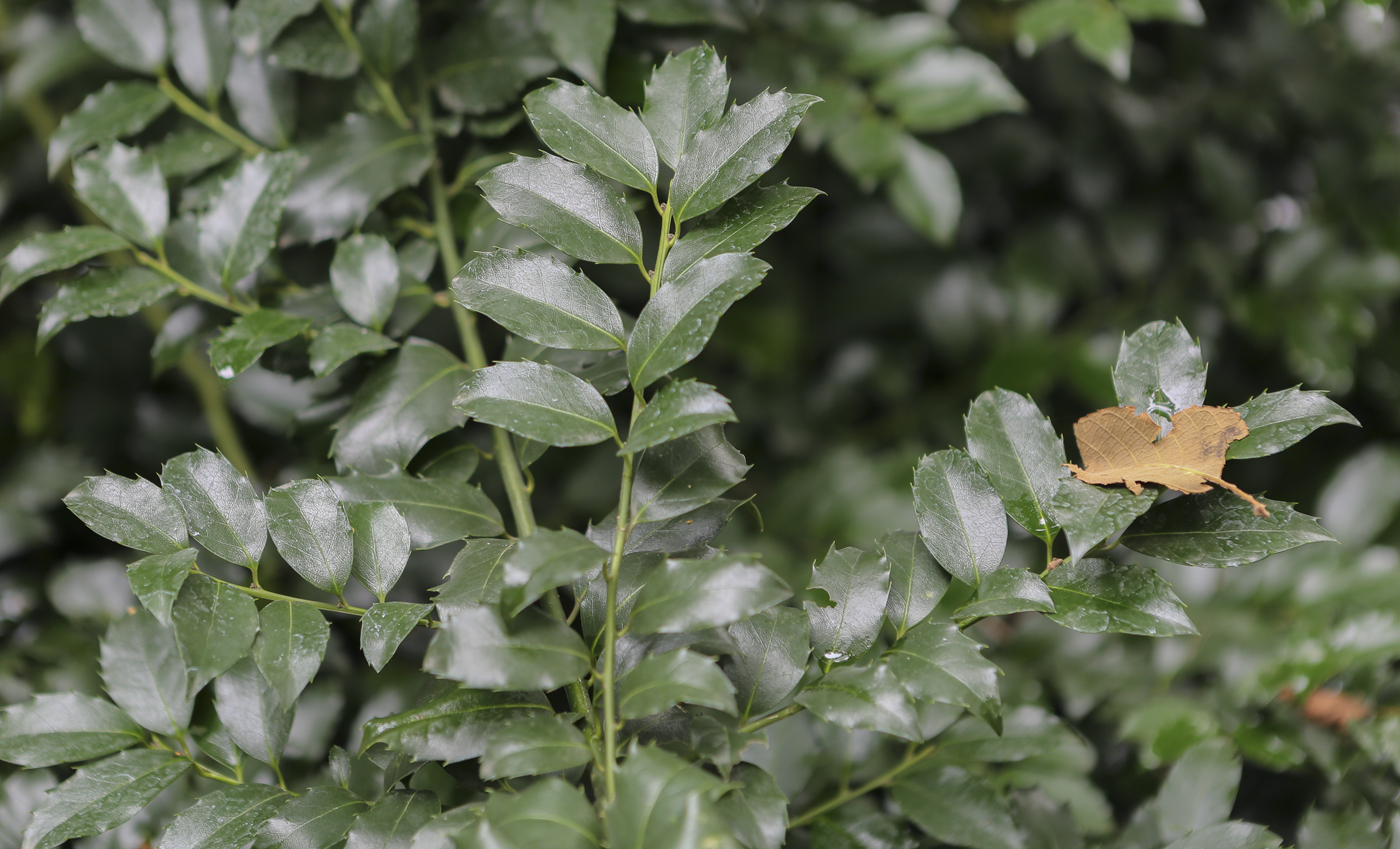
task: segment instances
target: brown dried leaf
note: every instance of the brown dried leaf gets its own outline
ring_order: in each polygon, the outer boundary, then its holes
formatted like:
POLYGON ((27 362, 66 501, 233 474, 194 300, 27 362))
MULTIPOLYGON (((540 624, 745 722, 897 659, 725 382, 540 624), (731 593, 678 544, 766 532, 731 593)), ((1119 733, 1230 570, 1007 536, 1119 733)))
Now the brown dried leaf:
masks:
POLYGON ((1229 444, 1246 436, 1249 431, 1242 417, 1232 408, 1197 406, 1180 411, 1172 417, 1172 431, 1158 440, 1160 426, 1146 414, 1137 414, 1134 407, 1110 407, 1093 412, 1078 421, 1073 428, 1086 468, 1068 464, 1076 478, 1087 483, 1101 485, 1125 484, 1135 495, 1141 493, 1145 483, 1158 484, 1183 493, 1205 493, 1213 482, 1251 503, 1255 516, 1268 517, 1268 509, 1253 497, 1220 477, 1229 444))
POLYGON ((1344 732, 1351 722, 1367 718, 1370 714, 1370 708, 1360 699, 1347 693, 1323 689, 1316 689, 1309 694, 1302 707, 1303 716, 1313 723, 1329 726, 1344 732))

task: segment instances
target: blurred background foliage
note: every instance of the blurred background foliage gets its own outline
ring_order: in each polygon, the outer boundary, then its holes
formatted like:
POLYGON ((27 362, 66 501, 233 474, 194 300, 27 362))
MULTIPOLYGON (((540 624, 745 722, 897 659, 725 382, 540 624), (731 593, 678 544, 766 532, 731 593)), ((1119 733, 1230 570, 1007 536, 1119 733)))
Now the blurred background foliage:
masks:
MULTIPOLYGON (((1263 823, 1302 847, 1385 846, 1400 781, 1400 539, 1394 519, 1400 503, 1400 337, 1395 328, 1400 279, 1400 25, 1376 6, 1303 0, 961 1, 831 3, 797 0, 623 0, 606 62, 553 54, 545 3, 506 0, 451 30, 431 25, 456 14, 455 3, 424 3, 424 35, 438 42, 435 67, 462 53, 492 59, 493 74, 437 91, 464 123, 444 156, 449 180, 501 151, 537 149, 517 96, 563 64, 626 105, 641 105, 644 75, 665 55, 706 39, 727 57, 737 99, 779 87, 823 95, 773 175, 826 193, 758 252, 775 267, 766 284, 731 311, 693 373, 729 394, 741 419, 728 436, 754 466, 739 494, 754 497, 720 542, 757 552, 797 584, 830 543, 867 546, 891 528, 913 529, 910 472, 920 454, 961 442, 961 416, 975 394, 996 385, 1031 394, 1063 433, 1085 412, 1114 403, 1109 373, 1123 331, 1179 316, 1205 347, 1211 403, 1236 405, 1265 389, 1327 388, 1365 427, 1323 429, 1287 456, 1232 465, 1233 481, 1318 514, 1344 545, 1311 547, 1222 574, 1158 564, 1189 604, 1203 636, 1168 640, 1076 635, 1037 617, 979 625, 1003 669, 1005 701, 1059 714, 1096 746, 1088 783, 1059 761, 1023 756, 997 774, 1012 787, 1067 769, 1058 786, 1082 831, 1094 836, 1131 822, 1117 846, 1160 846, 1150 804, 1170 765, 1197 742, 1231 737, 1246 759, 1233 815, 1263 823), (1293 696, 1321 684, 1343 695, 1327 705, 1293 696)), ((157 340, 147 315, 79 323, 36 352, 36 314, 51 285, 41 283, 9 297, 0 315, 0 704, 40 691, 97 691, 95 643, 107 620, 130 605, 120 561, 58 503, 74 483, 102 469, 153 477, 163 459, 213 441, 193 384, 169 363, 223 320, 214 310, 184 306, 157 340)), ((25 235, 83 221, 64 181, 47 178, 45 137, 93 90, 128 75, 85 47, 66 2, 10 2, 0 9, 0 255, 25 235)), ((328 431, 365 369, 313 379, 303 348, 288 343, 227 384, 229 402, 263 484, 331 471, 328 431)), ((285 140, 295 141, 369 97, 361 82, 333 79, 335 56, 313 55, 316 34, 295 23, 271 46, 285 140)), ((879 766, 873 735, 818 728, 800 716, 770 735, 781 784, 797 805, 879 766), (804 735, 840 736, 850 761, 818 764, 800 756, 804 735)), ((354 638, 342 638, 300 712, 289 751, 319 762, 329 735, 403 703, 391 673, 371 680, 334 659, 354 638)), ((581 525, 611 508, 615 458, 604 448, 588 453, 547 452, 531 466, 541 525, 581 525)), ((501 228, 464 178, 452 203, 472 248, 501 243, 501 228)), ((330 259, 325 245, 283 251, 279 274, 311 284, 330 259)), ((438 582, 451 554, 419 552, 402 587, 419 595, 438 582)), ((377 210, 365 228, 391 231, 423 201, 406 191, 377 210)), ((455 349, 451 317, 435 309, 413 332, 455 349)), ((144 818, 90 844, 137 846, 144 818)), ((172 113, 144 132, 153 140, 184 125, 172 113)), ((629 295, 601 266, 595 278, 627 306, 629 295)), ((841 820, 859 832, 859 805, 841 820)), ((184 184, 197 196, 198 168, 184 184)))

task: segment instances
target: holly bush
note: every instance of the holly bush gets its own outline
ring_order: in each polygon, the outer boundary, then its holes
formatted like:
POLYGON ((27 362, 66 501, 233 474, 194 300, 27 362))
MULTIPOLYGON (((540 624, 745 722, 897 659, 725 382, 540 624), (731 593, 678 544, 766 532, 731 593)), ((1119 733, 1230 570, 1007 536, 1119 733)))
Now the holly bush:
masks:
MULTIPOLYGON (((896 500, 857 463, 858 486, 828 487, 826 460, 810 461, 774 491, 774 543, 764 536, 766 500, 741 449, 776 454, 737 414, 781 405, 761 397, 766 381, 795 380, 779 346, 801 337, 769 307, 737 317, 769 272, 790 299, 804 283, 781 259, 881 250, 851 235, 826 246, 804 220, 877 208, 875 229, 938 244, 970 240, 979 207, 934 143, 1035 109, 979 41, 998 26, 1031 61, 1042 55, 1121 87, 1141 54, 1130 23, 1203 24, 1196 2, 929 3, 920 8, 734 0, 502 1, 477 4, 80 0, 71 14, 35 6, 15 25, 6 94, 20 109, 61 228, 24 225, 0 267, 0 298, 43 300, 5 362, 15 438, 39 444, 55 404, 54 349, 62 347, 75 443, 127 440, 104 475, 58 441, 15 459, 1 499, 7 571, 0 758, 11 765, 0 802, 0 842, 18 847, 456 847, 1142 847, 1146 849, 1384 846, 1394 825, 1400 729, 1390 708, 1400 641, 1388 529, 1400 503, 1395 453, 1379 445, 1347 462, 1320 496, 1323 520, 1226 482, 1243 460, 1278 454, 1320 427, 1358 421, 1319 390, 1262 388, 1208 409, 1203 349, 1181 321, 1154 320, 1123 336, 1114 359, 1069 356, 1089 405, 979 385, 955 441, 900 468, 896 500), (106 422, 80 403, 148 371, 181 376, 106 422), (1309 776, 1304 807, 1285 816, 1259 800, 1260 774, 1309 776), (1133 462, 1106 460, 1091 403, 1139 430, 1105 430, 1133 462), (1062 432, 1073 421, 1085 471, 1071 465, 1062 432), (78 101, 60 120, 47 104, 72 85, 78 101), (55 525, 73 552, 47 569, 55 525), (1222 427, 1188 424, 1203 410, 1222 427)), ((976 305, 1000 290, 944 268, 922 312, 956 352, 983 321, 1019 322, 976 305)), ((890 257, 843 281, 858 298, 886 291, 890 257)), ((860 313, 822 319, 861 328, 860 313)))

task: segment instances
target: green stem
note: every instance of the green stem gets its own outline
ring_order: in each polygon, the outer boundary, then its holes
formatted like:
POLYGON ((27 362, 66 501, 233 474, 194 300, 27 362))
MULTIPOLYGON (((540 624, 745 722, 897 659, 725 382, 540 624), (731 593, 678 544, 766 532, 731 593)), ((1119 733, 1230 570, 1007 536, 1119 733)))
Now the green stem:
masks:
MULTIPOLYGON (((212 435, 216 447, 237 470, 250 477, 254 475, 254 466, 242 441, 228 405, 222 381, 209 365, 204 356, 193 347, 188 347, 181 356, 178 365, 180 371, 195 389, 203 415, 212 435)), ((253 569, 253 579, 256 584, 256 569, 253 569)))
POLYGON ((634 474, 633 455, 627 454, 624 459, 613 551, 605 573, 607 592, 604 631, 604 664, 599 679, 603 690, 603 727, 604 753, 603 767, 606 801, 610 803, 616 796, 617 731, 615 680, 616 644, 618 636, 616 616, 618 585, 620 566, 631 527, 630 505, 634 474))
POLYGON ((675 238, 672 231, 671 208, 668 203, 661 203, 660 208, 662 217, 658 250, 654 268, 648 277, 652 297, 656 294, 660 286, 665 262, 669 249, 675 238))
POLYGON ((168 96, 180 111, 193 118, 237 146, 248 156, 254 156, 266 152, 266 148, 225 122, 215 113, 203 107, 185 94, 162 72, 157 81, 159 89, 168 96))
POLYGON ((137 262, 154 270, 175 283, 180 294, 200 299, 225 309, 241 314, 247 314, 254 311, 257 307, 237 302, 228 297, 211 291, 188 279, 162 260, 140 251, 133 251, 137 262))
POLYGON ((894 767, 867 783, 845 790, 828 800, 808 809, 788 822, 790 829, 807 825, 821 815, 863 795, 888 786, 900 775, 932 754, 937 748, 931 744, 923 748, 912 751, 894 767))
POLYGON ((743 725, 738 729, 742 733, 752 733, 798 713, 805 709, 803 705, 793 703, 778 711, 743 725))
POLYGON ((413 125, 393 91, 392 85, 366 59, 362 45, 351 27, 348 16, 342 13, 331 0, 322 0, 321 4, 342 39, 355 55, 389 116, 405 130, 413 130, 413 125))
POLYGON ((213 579, 229 586, 252 597, 272 601, 283 601, 307 605, 323 611, 347 614, 357 616, 364 616, 368 610, 348 605, 340 605, 315 601, 273 592, 257 587, 244 586, 223 580, 210 575, 213 579))

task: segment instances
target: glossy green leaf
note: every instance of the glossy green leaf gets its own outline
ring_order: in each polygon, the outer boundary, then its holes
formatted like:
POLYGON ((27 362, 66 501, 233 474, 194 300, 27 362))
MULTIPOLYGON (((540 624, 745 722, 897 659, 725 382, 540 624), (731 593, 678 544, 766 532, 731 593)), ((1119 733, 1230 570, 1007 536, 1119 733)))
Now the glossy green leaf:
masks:
POLYGON ((474 688, 498 690, 553 689, 577 680, 588 672, 592 658, 578 634, 559 621, 535 610, 525 610, 507 625, 497 610, 485 606, 460 610, 445 618, 435 632, 424 660, 424 669, 440 677, 458 681, 474 688))
POLYGON ((99 834, 130 820, 158 794, 173 783, 191 767, 190 760, 176 758, 169 752, 147 749, 132 749, 83 767, 49 793, 44 804, 36 810, 23 835, 23 849, 52 849, 67 840, 99 834))
POLYGON ((897 676, 884 664, 870 667, 842 667, 835 669, 798 694, 795 700, 821 719, 844 727, 869 729, 915 741, 922 739, 913 702, 897 676))
POLYGON ((337 323, 318 331, 309 348, 310 366, 314 375, 321 377, 333 372, 336 368, 362 353, 380 353, 394 348, 399 344, 392 339, 363 327, 347 323, 337 323))
POLYGON ((418 45, 419 31, 419 13, 417 0, 371 0, 359 10, 355 30, 361 45, 365 62, 383 77, 390 78, 408 63, 418 45))
POLYGON ((312 17, 292 23, 278 38, 269 53, 269 61, 279 67, 329 79, 343 79, 355 75, 360 67, 360 59, 344 40, 331 21, 322 17, 312 17))
POLYGON ((1248 503, 1225 491, 1219 489, 1205 494, 1184 496, 1157 507, 1134 522, 1120 537, 1121 544, 1133 551, 1184 565, 1225 568, 1251 563, 1277 553, 1310 543, 1337 541, 1314 518, 1294 510, 1293 505, 1265 498, 1260 500, 1269 508, 1270 517, 1256 517, 1248 503))
POLYGON ((434 589, 435 597, 434 601, 443 616, 465 608, 499 603, 503 592, 503 563, 515 545, 513 541, 484 539, 486 540, 469 540, 455 557, 450 567, 444 583, 434 589))
POLYGON ((963 125, 995 113, 1024 111, 1026 105, 1024 99, 1006 79, 997 65, 986 56, 966 48, 934 48, 923 51, 907 64, 884 78, 874 89, 876 99, 892 108, 908 129, 918 132, 942 131, 963 125))
POLYGON ((961 632, 953 623, 929 620, 913 628, 887 652, 887 664, 913 696, 920 700, 964 706, 980 716, 995 728, 1000 726, 1000 699, 997 687, 998 668, 980 654, 981 645, 961 632))
POLYGON ((530 16, 483 13, 466 18, 447 35, 435 58, 433 72, 438 97, 449 110, 476 115, 499 109, 511 103, 528 82, 555 69, 558 64, 530 16))
POLYGON ((685 436, 715 424, 737 421, 727 398, 719 394, 712 386, 692 380, 672 381, 660 390, 634 420, 624 447, 619 450, 619 454, 632 454, 685 436))
POLYGON ((171 822, 160 843, 161 849, 241 849, 252 841, 258 832, 292 796, 279 788, 265 784, 246 784, 225 788, 202 796, 191 806, 183 811, 171 822))
POLYGON ((1081 53, 1104 67, 1120 80, 1126 80, 1129 74, 1132 43, 1132 34, 1124 12, 1114 6, 1076 0, 1038 0, 1022 9, 1016 20, 1017 36, 1033 48, 1067 36, 1072 36, 1075 44, 1081 53))
MULTIPOLYGON (((81 153, 92 146, 140 132, 172 105, 170 99, 154 85, 138 81, 110 82, 97 92, 88 96, 76 110, 64 116, 49 141, 47 162, 50 177, 55 176, 70 157, 81 153)), ((0 283, 0 292, 4 292, 4 285, 0 283)), ((90 228, 73 228, 85 231, 90 228)))
POLYGON ((1038 706, 1022 705, 1008 713, 1000 733, 971 716, 964 716, 941 734, 938 755, 941 759, 963 764, 1020 762, 1033 758, 1079 758, 1085 767, 1092 763, 1094 756, 1092 749, 1057 717, 1038 706))
POLYGON ((458 443, 447 448, 422 465, 417 473, 420 477, 430 479, 442 479, 462 481, 471 479, 480 465, 483 455, 480 449, 469 443, 458 443))
POLYGON ((734 688, 714 660, 686 649, 646 657, 617 682, 618 714, 626 720, 661 713, 678 704, 684 703, 717 709, 732 714, 737 713, 734 688))
POLYGON ((197 693, 206 683, 224 673, 249 652, 259 627, 259 613, 251 597, 239 591, 233 586, 204 575, 191 575, 185 582, 172 608, 172 623, 181 656, 189 672, 190 692, 197 693))
POLYGON ((160 7, 152 0, 75 0, 76 23, 85 41, 100 54, 118 65, 129 70, 150 74, 158 73, 165 64, 167 57, 167 31, 165 19, 160 7))
POLYGON ((257 269, 272 249, 299 159, 294 153, 265 153, 243 162, 236 171, 220 184, 208 207, 199 217, 199 252, 226 289, 257 269))
POLYGON ((809 587, 825 591, 829 604, 806 600, 803 606, 810 620, 812 649, 826 665, 860 656, 872 646, 880 630, 889 593, 890 565, 880 554, 853 548, 837 549, 833 543, 822 561, 814 567, 809 587))
POLYGON ((637 598, 629 620, 631 630, 640 633, 683 633, 714 627, 719 627, 743 620, 790 597, 793 592, 784 581, 765 567, 735 557, 722 555, 709 560, 671 559, 649 578, 637 598))
POLYGON ((508 337, 505 351, 500 360, 528 360, 555 365, 591 383, 605 396, 616 395, 628 386, 625 350, 615 349, 603 352, 550 348, 544 347, 516 335, 508 337))
POLYGON ((1113 563, 1107 560, 1085 559, 1073 564, 1066 564, 1050 572, 1045 578, 1057 611, 1049 617, 1068 628, 1088 633, 1114 632, 1158 636, 1194 635, 1197 631, 1185 612, 1183 603, 1171 590, 1169 584, 1148 568, 1113 563))
POLYGON ((982 471, 965 452, 954 448, 924 456, 915 472, 914 485, 914 500, 922 537, 928 548, 943 568, 965 583, 975 586, 987 575, 1000 568, 1008 533, 1002 502, 982 471))
POLYGON ((188 536, 184 516, 176 500, 159 487, 141 478, 131 479, 109 472, 100 477, 90 477, 64 497, 64 504, 92 530, 101 536, 128 547, 156 554, 171 554, 188 547, 188 536))
POLYGON ((94 317, 131 315, 173 293, 177 287, 165 277, 145 268, 124 266, 95 270, 79 278, 63 283, 53 297, 45 301, 39 318, 38 343, 41 348, 68 324, 94 317))
POLYGON ((699 130, 715 123, 724 113, 729 87, 724 64, 713 47, 703 44, 670 57, 654 70, 645 88, 645 108, 642 114, 642 121, 651 133, 657 150, 662 159, 674 169, 684 152, 699 130))
POLYGON ((98 150, 79 157, 73 164, 74 189, 82 201, 116 232, 135 243, 150 248, 163 239, 169 216, 169 199, 164 178, 154 158, 139 149, 125 146, 118 142, 110 142, 98 150))
POLYGON ((890 199, 901 215, 921 233, 938 245, 949 245, 956 235, 963 205, 962 192, 956 171, 943 153, 905 135, 899 145, 899 166, 888 182, 890 199))
POLYGON ((22 833, 34 810, 42 806, 46 794, 54 788, 57 783, 49 770, 17 770, 0 784, 0 844, 7 849, 22 849, 22 833))
POLYGON ((629 186, 650 192, 655 192, 658 173, 657 153, 651 137, 638 116, 587 87, 556 80, 549 85, 531 92, 524 99, 526 113, 540 138, 559 155, 629 186))
POLYGON ((408 849, 415 833, 442 809, 440 803, 433 793, 426 791, 400 791, 389 792, 377 801, 370 810, 360 815, 349 832, 346 849, 408 849))
POLYGON ((470 834, 480 820, 480 810, 474 806, 464 805, 444 812, 433 818, 415 834, 410 849, 458 849, 458 841, 463 835, 470 834))
POLYGON ((234 52, 226 84, 228 97, 239 124, 247 134, 260 143, 275 148, 285 148, 289 146, 294 135, 298 109, 295 86, 290 72, 273 64, 265 52, 248 53, 240 49, 234 52))
POLYGON ((1119 0, 1118 6, 1131 19, 1137 21, 1164 20, 1191 25, 1199 25, 1205 22, 1205 15, 1198 0, 1119 0))
POLYGON ((695 220, 683 236, 674 243, 667 255, 664 273, 667 279, 678 278, 699 260, 727 253, 744 253, 755 248, 775 232, 786 227, 820 192, 815 189, 789 186, 785 182, 774 186, 750 186, 715 211, 695 220))
POLYGON ((362 585, 382 601, 397 582, 407 564, 412 544, 412 539, 408 523, 393 505, 387 502, 363 502, 349 504, 346 509, 353 536, 353 553, 352 572, 362 585))
POLYGON ((556 772, 583 765, 593 760, 593 753, 582 733, 570 723, 555 715, 537 712, 510 721, 504 724, 491 736, 481 757, 480 772, 482 778, 489 780, 556 772))
POLYGON ((647 449, 637 464, 632 493, 632 511, 638 523, 650 523, 679 516, 710 502, 741 481, 750 467, 739 452, 725 440, 721 426, 711 426, 647 449))
POLYGON ((745 104, 734 106, 722 117, 697 131, 679 158, 668 196, 675 220, 683 222, 709 211, 733 197, 773 167, 790 142, 798 124, 807 110, 821 99, 811 95, 784 92, 762 93, 745 104))
POLYGON ((1160 491, 1155 488, 1146 488, 1140 495, 1134 495, 1125 488, 1094 486, 1069 477, 1060 482, 1059 488, 1050 503, 1051 510, 1065 532, 1070 548, 1072 562, 1076 562, 1097 545, 1121 531, 1154 505, 1160 491))
POLYGON ((1334 424, 1348 424, 1360 426, 1358 421, 1339 405, 1327 398, 1325 392, 1301 390, 1295 387, 1279 392, 1266 392, 1235 408, 1244 419, 1249 429, 1248 435, 1230 445, 1226 455, 1227 459, 1244 459, 1271 455, 1291 446, 1318 428, 1334 424))
POLYGON ((213 101, 221 91, 229 69, 232 52, 232 41, 229 23, 230 14, 228 6, 219 0, 170 0, 167 10, 171 31, 170 49, 174 66, 186 88, 208 101, 213 101))
POLYGON ((448 685, 444 683, 433 697, 404 712, 365 723, 362 752, 379 742, 418 761, 434 760, 452 763, 482 756, 488 744, 510 721, 533 715, 554 715, 541 692, 492 692, 448 685))
POLYGON ((402 642, 431 610, 432 605, 401 602, 381 602, 371 606, 361 620, 361 649, 370 665, 377 672, 381 671, 395 653, 402 642))
POLYGON ((1219 739, 1200 743, 1188 750, 1172 768, 1162 786, 1156 801, 1161 834, 1167 841, 1174 841, 1184 836, 1225 822, 1229 817, 1240 782, 1242 765, 1231 744, 1219 739))
POLYGON ((539 7, 538 20, 552 51, 562 64, 597 89, 602 90, 609 50, 613 40, 617 13, 615 0, 542 0, 539 7))
POLYGON ((173 494, 184 514, 191 536, 211 553, 229 562, 255 569, 267 539, 267 514, 262 500, 255 494, 247 477, 241 474, 221 455, 201 448, 166 461, 160 475, 163 490, 173 494))
POLYGON ((462 424, 465 418, 451 404, 467 375, 466 367, 447 350, 432 342, 411 338, 404 342, 397 353, 385 359, 360 386, 346 415, 336 423, 331 452, 338 464, 367 474, 383 474, 405 468, 428 439, 462 424))
POLYGON ((304 580, 326 593, 342 596, 350 578, 353 561, 353 543, 351 526, 344 507, 330 484, 322 480, 300 480, 272 489, 265 498, 270 534, 280 554, 304 580))
POLYGON ((28 237, 13 248, 0 265, 0 302, 26 282, 42 275, 72 267, 79 263, 108 252, 128 249, 130 245, 122 238, 102 227, 90 226, 86 227, 70 227, 58 232, 43 233, 28 237))
POLYGON ((495 792, 488 796, 483 813, 482 845, 516 847, 548 846, 554 849, 589 849, 598 845, 598 815, 581 790, 558 778, 547 778, 533 784, 519 793, 495 792))
POLYGON ((330 628, 320 611, 308 605, 274 600, 263 607, 259 615, 259 630, 252 651, 258 669, 277 695, 283 709, 290 711, 303 691, 319 670, 329 642, 330 628))
POLYGON ((520 540, 502 563, 503 599, 510 615, 518 614, 550 589, 568 584, 602 565, 609 554, 582 534, 570 529, 542 529, 520 540))
POLYGON ((128 565, 127 574, 132 591, 152 615, 164 626, 171 626, 171 610, 183 584, 196 566, 197 550, 188 548, 168 554, 160 554, 149 556, 128 565))
POLYGON ((972 618, 1007 615, 1014 613, 1032 611, 1052 614, 1056 609, 1051 595, 1041 577, 1025 569, 1009 568, 992 573, 979 586, 974 600, 957 610, 955 616, 960 620, 972 618))
POLYGON ((362 223, 371 210, 392 193, 404 187, 417 184, 431 164, 433 153, 417 133, 404 130, 385 117, 351 114, 319 140, 302 148, 307 164, 294 182, 285 204, 286 218, 285 236, 293 240, 314 242, 341 237, 362 223))
POLYGON ((628 343, 627 353, 629 373, 636 391, 644 390, 658 379, 694 359, 708 342, 724 312, 734 303, 759 285, 769 268, 767 264, 748 255, 735 253, 721 255, 698 261, 677 277, 667 276, 663 285, 642 310, 628 343))
POLYGON ((788 825, 788 800, 772 775, 752 763, 739 763, 730 771, 729 783, 736 786, 720 799, 719 806, 732 831, 742 844, 750 849, 780 849, 784 842, 788 825))
POLYGON ((11 705, 0 712, 0 758, 23 767, 34 768, 87 760, 125 749, 145 740, 141 728, 128 716, 109 702, 74 693, 61 694, 39 694, 29 701, 11 705))
POLYGON ((1140 413, 1148 413, 1160 423, 1166 423, 1175 412, 1205 403, 1206 369, 1199 347, 1178 319, 1174 325, 1161 321, 1149 323, 1123 339, 1113 375, 1115 389, 1121 406, 1132 406, 1140 413))
POLYGON ((725 788, 719 779, 696 765, 655 747, 633 747, 617 770, 617 796, 607 807, 605 817, 608 845, 617 849, 679 849, 689 846, 705 846, 717 849, 733 849, 737 845, 725 826, 717 801, 725 788))
POLYGON ((231 14, 231 27, 235 41, 241 50, 252 52, 268 47, 292 21, 315 10, 318 4, 313 0, 239 0, 231 14))
POLYGON ((902 531, 896 531, 885 535, 876 545, 890 567, 890 588, 884 614, 895 627, 897 637, 901 637, 907 630, 920 622, 929 615, 948 590, 951 578, 937 563, 918 534, 902 531))
POLYGON ((220 721, 239 749, 251 757, 274 766, 280 763, 288 738, 293 717, 293 706, 283 710, 278 694, 266 681, 251 657, 245 657, 214 680, 215 705, 220 721))
POLYGON ((1246 822, 1232 821, 1208 827, 1171 843, 1166 849, 1277 849, 1283 840, 1262 826, 1246 822))
POLYGON ((574 257, 597 263, 640 264, 642 260, 642 235, 639 223, 622 194, 600 174, 579 164, 546 154, 538 158, 517 157, 510 162, 491 170, 478 182, 488 202, 506 223, 531 230, 551 244, 574 257))
POLYGON ((729 634, 739 649, 721 659, 721 667, 734 686, 740 719, 744 721, 767 713, 782 705, 803 679, 811 649, 809 620, 801 611, 788 607, 772 607, 728 627, 729 634))
MULTIPOLYGON (((625 553, 658 552, 683 556, 702 555, 706 553, 706 547, 724 528, 732 515, 742 502, 729 499, 714 499, 691 511, 665 520, 637 525, 628 539, 625 549, 625 553)), ((588 535, 598 544, 610 546, 614 535, 615 515, 611 515, 592 526, 588 535)))
POLYGON ((480 255, 468 263, 452 281, 452 291, 457 301, 471 310, 485 314, 513 333, 547 347, 587 350, 610 350, 624 347, 624 329, 617 308, 604 292, 586 277, 557 259, 520 250, 502 250, 480 255))
POLYGON ((160 734, 176 736, 189 726, 193 705, 193 693, 189 691, 185 664, 181 657, 173 633, 160 625, 150 613, 138 612, 112 622, 100 646, 101 676, 106 691, 122 710, 144 728, 160 734))
POLYGON ((453 402, 454 406, 472 418, 507 429, 525 438, 560 447, 590 445, 617 436, 616 426, 604 399, 589 383, 554 366, 525 361, 504 362, 473 372, 453 402))
POLYGON ((1026 843, 1004 798, 984 779, 956 767, 944 767, 907 774, 895 782, 892 793, 901 810, 924 831, 944 843, 978 849, 1024 849, 1026 843))
POLYGON ((397 253, 383 236, 359 234, 346 239, 338 244, 330 269, 332 289, 341 308, 355 321, 379 332, 394 310, 399 294, 399 282, 400 272, 397 253))
POLYGON ((1028 397, 1001 389, 983 393, 974 401, 966 418, 968 452, 983 470, 1000 498, 1007 513, 1033 535, 1050 543, 1058 533, 1059 526, 1050 506, 1062 480, 1070 477, 1062 439, 1055 432, 1049 421, 1028 397))
POLYGON ((352 793, 339 787, 320 786, 312 789, 281 806, 258 834, 254 843, 255 849, 328 849, 342 842, 356 819, 369 808, 368 804, 352 793))
POLYGON ((328 479, 341 500, 349 504, 381 502, 390 504, 402 514, 409 529, 413 549, 431 548, 471 536, 495 536, 504 532, 501 515, 495 505, 479 488, 466 483, 441 478, 427 479, 403 475, 372 476, 357 475, 328 479))

